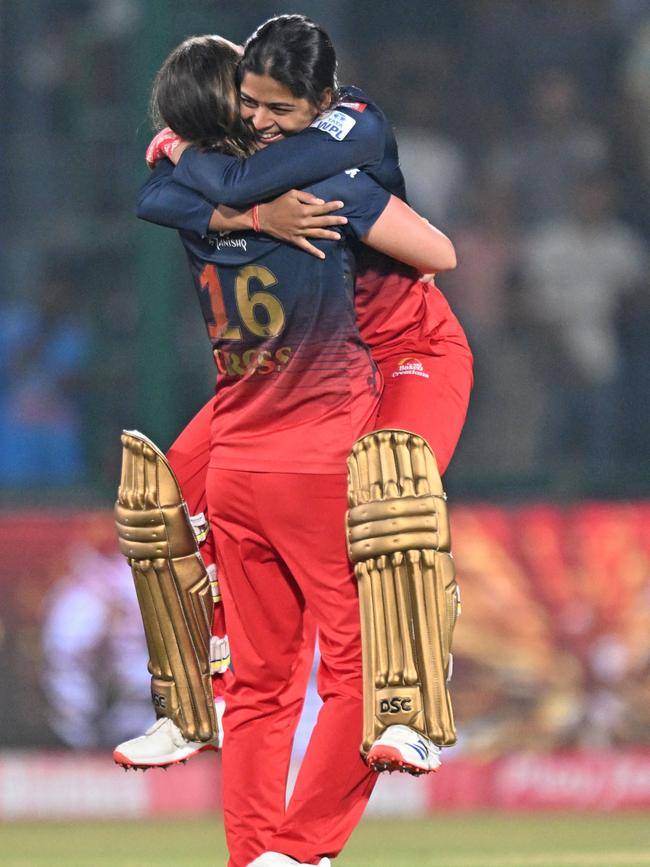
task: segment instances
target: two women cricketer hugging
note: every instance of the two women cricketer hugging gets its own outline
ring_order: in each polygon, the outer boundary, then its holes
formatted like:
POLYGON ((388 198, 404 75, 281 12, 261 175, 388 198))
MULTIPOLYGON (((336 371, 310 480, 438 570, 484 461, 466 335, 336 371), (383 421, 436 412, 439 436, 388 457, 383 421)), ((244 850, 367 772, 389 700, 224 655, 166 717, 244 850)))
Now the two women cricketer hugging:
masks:
POLYGON ((157 135, 146 155, 154 168, 138 197, 138 216, 180 230, 218 368, 215 394, 179 436, 165 458, 144 436, 127 434, 117 516, 124 549, 134 569, 152 662, 153 688, 159 719, 144 735, 116 747, 114 759, 127 767, 165 766, 221 745, 216 722, 223 712, 224 819, 231 867, 324 864, 339 853, 362 815, 380 770, 430 773, 440 765, 440 748, 456 741, 447 685, 451 639, 459 608, 441 475, 449 464, 464 422, 472 381, 472 359, 463 330, 429 275, 456 266, 452 242, 408 207, 393 134, 381 110, 360 89, 337 85, 335 51, 324 29, 303 16, 286 14, 263 23, 242 49, 214 35, 188 39, 167 58, 156 78, 152 104, 168 128, 157 135), (291 749, 309 675, 317 633, 321 656, 317 687, 323 702, 289 804, 285 796, 291 749), (184 530, 187 514, 208 516, 197 536, 208 576, 218 567, 218 603, 205 633, 207 580, 196 579, 195 536, 184 530), (138 547, 134 526, 152 525, 152 503, 159 511, 165 544, 150 530, 159 560, 138 547), (213 693, 209 681, 208 642, 213 647, 213 693), (227 671, 229 641, 234 666, 227 671))

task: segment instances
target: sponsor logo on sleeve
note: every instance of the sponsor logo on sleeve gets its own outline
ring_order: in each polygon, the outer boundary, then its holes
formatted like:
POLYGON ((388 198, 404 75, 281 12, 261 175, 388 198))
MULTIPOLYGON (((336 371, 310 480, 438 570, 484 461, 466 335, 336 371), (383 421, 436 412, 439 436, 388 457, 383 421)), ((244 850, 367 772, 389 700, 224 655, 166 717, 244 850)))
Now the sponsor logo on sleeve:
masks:
POLYGON ((359 168, 352 168, 354 169, 349 169, 344 172, 348 176, 353 179, 359 174, 360 170, 359 168))
POLYGON ((327 133, 338 141, 343 140, 354 126, 356 124, 356 120, 343 112, 335 110, 331 110, 323 113, 312 122, 311 126, 327 133))

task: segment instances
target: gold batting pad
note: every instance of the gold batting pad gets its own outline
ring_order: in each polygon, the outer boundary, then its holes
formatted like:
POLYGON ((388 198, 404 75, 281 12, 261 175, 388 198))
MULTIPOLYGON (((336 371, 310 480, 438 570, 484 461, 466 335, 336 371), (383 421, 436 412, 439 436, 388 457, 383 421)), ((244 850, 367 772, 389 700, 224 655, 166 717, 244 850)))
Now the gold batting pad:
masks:
POLYGON ((450 674, 452 635, 460 607, 454 565, 450 550, 450 533, 446 500, 434 455, 425 440, 415 434, 398 430, 379 430, 357 440, 348 461, 349 476, 347 526, 348 552, 354 565, 359 587, 363 660, 364 700, 364 728, 362 750, 364 754, 389 725, 404 724, 418 730, 439 745, 451 745, 457 740, 447 681, 450 674))
POLYGON ((214 739, 218 732, 211 685, 209 653, 213 607, 213 596, 209 577, 198 550, 196 539, 178 483, 165 456, 148 438, 136 431, 124 431, 121 438, 123 448, 121 479, 114 511, 121 552, 127 557, 132 570, 148 647, 152 697, 157 716, 170 717, 189 741, 206 741, 214 739))

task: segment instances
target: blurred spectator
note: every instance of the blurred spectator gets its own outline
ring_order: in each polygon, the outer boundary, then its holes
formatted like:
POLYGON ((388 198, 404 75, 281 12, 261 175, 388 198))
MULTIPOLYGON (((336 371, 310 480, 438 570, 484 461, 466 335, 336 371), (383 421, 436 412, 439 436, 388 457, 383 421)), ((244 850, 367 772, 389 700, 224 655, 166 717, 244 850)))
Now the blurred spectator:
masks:
POLYGON ((411 37, 407 40, 394 40, 388 49, 389 53, 383 74, 386 78, 382 85, 388 94, 392 89, 392 98, 384 99, 382 93, 374 95, 386 109, 395 125, 399 146, 400 164, 406 180, 409 203, 420 213, 443 228, 458 209, 458 201, 465 184, 466 170, 465 157, 457 142, 444 130, 448 106, 446 90, 453 65, 453 55, 444 44, 411 37))
POLYGON ((71 570, 54 586, 46 601, 43 631, 43 654, 47 664, 42 674, 43 688, 50 705, 48 720, 51 728, 66 745, 77 748, 110 746, 147 728, 153 717, 149 688, 148 660, 141 620, 130 570, 121 554, 114 552, 114 543, 101 550, 90 544, 78 545, 70 551, 71 570))
POLYGON ((554 407, 549 444, 555 451, 576 458, 576 446, 581 447, 591 471, 607 468, 614 455, 621 412, 618 386, 622 363, 620 342, 617 330, 617 313, 623 299, 639 286, 644 278, 647 262, 642 240, 635 231, 615 216, 616 187, 611 177, 601 172, 586 177, 571 189, 574 206, 572 215, 542 225, 531 231, 525 241, 523 265, 527 306, 533 319, 545 333, 547 342, 547 371, 554 386, 554 407))
POLYGON ((440 284, 467 331, 475 356, 475 387, 470 408, 469 422, 463 435, 462 461, 465 471, 480 475, 488 465, 491 472, 510 476, 529 473, 539 455, 540 439, 547 398, 540 372, 535 369, 527 332, 522 334, 519 325, 519 303, 516 294, 521 235, 513 191, 510 186, 486 173, 469 184, 466 193, 467 202, 464 220, 452 231, 458 257, 458 269, 447 275, 441 275, 440 284))
POLYGON ((519 197, 522 217, 529 225, 569 214, 572 190, 577 179, 587 172, 605 168, 609 154, 609 146, 603 130, 588 122, 583 115, 584 97, 577 79, 567 69, 553 68, 545 70, 534 79, 530 92, 530 125, 517 131, 503 147, 495 171, 511 179, 519 197))
POLYGON ((442 278, 455 311, 476 341, 494 343, 502 338, 508 318, 508 287, 518 262, 520 237, 514 194, 509 184, 486 173, 467 184, 464 197, 466 201, 463 219, 452 231, 458 258, 458 266, 455 270, 442 278))
POLYGON ((612 81, 611 70, 618 44, 619 34, 612 26, 608 0, 536 0, 535 4, 523 0, 471 0, 467 4, 460 48, 465 59, 462 108, 473 115, 479 110, 481 102, 496 98, 508 105, 511 126, 517 126, 526 113, 526 94, 530 91, 531 83, 548 69, 562 66, 587 90, 589 106, 602 111, 603 98, 607 98, 612 81))
POLYGON ((0 318, 0 475, 5 486, 74 484, 84 477, 86 469, 82 438, 84 385, 91 354, 91 330, 88 320, 78 308, 73 276, 66 264, 49 267, 35 300, 16 302, 5 307, 0 318))

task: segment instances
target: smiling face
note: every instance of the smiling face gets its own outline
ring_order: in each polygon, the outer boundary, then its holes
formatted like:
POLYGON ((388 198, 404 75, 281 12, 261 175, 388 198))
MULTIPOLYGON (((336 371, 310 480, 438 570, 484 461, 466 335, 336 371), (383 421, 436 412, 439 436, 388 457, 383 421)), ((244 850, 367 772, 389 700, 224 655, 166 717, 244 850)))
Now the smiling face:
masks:
POLYGON ((329 105, 332 93, 329 89, 324 92, 320 103, 316 105, 304 97, 297 97, 284 85, 267 75, 259 75, 246 71, 240 85, 240 109, 241 117, 255 135, 260 147, 279 141, 286 136, 295 134, 307 128, 318 114, 329 105))

